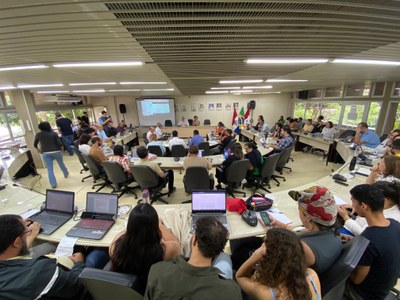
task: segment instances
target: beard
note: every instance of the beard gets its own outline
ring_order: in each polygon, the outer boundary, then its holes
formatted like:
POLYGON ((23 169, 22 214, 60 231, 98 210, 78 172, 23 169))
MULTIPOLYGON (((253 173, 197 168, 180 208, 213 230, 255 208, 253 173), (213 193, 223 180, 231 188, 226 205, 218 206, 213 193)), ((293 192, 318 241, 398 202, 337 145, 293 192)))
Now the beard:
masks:
POLYGON ((28 248, 27 243, 25 239, 22 239, 22 246, 19 252, 18 256, 26 256, 30 254, 30 252, 28 248))

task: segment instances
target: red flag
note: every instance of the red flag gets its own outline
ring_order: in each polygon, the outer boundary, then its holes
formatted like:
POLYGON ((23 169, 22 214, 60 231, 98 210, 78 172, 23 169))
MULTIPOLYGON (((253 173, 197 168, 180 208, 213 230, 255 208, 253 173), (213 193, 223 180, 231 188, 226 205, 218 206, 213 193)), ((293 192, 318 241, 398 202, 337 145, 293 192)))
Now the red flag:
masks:
POLYGON ((251 111, 250 108, 247 108, 247 110, 244 116, 245 121, 248 117, 251 111))
POLYGON ((232 120, 232 125, 236 124, 235 123, 235 119, 237 118, 237 114, 236 107, 234 107, 234 110, 232 120))

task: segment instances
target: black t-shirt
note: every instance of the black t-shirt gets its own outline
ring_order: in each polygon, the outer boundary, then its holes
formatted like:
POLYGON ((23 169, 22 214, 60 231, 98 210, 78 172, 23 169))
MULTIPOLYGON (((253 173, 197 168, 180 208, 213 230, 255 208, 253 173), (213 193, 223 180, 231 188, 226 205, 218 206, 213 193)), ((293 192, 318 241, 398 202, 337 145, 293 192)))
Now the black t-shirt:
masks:
POLYGON ((370 243, 364 253, 358 264, 360 266, 370 266, 369 273, 362 283, 358 285, 354 285, 355 288, 364 299, 385 299, 385 298, 392 287, 396 284, 398 275, 400 270, 400 223, 392 219, 389 219, 390 225, 386 227, 382 227, 374 226, 366 228, 361 235, 368 239, 370 243))
POLYGON ((259 150, 255 148, 251 151, 252 152, 246 153, 244 157, 249 160, 254 169, 261 168, 262 164, 261 158, 261 154, 259 150))
POLYGON ((60 118, 56 120, 56 124, 58 128, 60 128, 62 136, 66 136, 73 135, 73 131, 71 125, 72 125, 72 121, 70 119, 66 118, 60 118))

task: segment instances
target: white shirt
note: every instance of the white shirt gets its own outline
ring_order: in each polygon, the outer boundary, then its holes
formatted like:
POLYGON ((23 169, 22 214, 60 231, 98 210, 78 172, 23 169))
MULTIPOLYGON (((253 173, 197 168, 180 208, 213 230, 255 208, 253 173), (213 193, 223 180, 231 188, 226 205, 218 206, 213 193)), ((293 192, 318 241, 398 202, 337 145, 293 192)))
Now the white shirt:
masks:
POLYGON ((79 149, 83 154, 88 155, 89 155, 89 152, 91 148, 90 146, 86 144, 81 144, 83 145, 79 145, 79 149))
POLYGON ((386 147, 389 141, 389 139, 387 138, 376 147, 375 150, 377 154, 381 155, 385 154, 386 150, 386 147))
POLYGON ((163 133, 160 127, 156 127, 155 130, 155 134, 157 135, 157 139, 158 138, 162 137, 163 133))
POLYGON ((175 145, 182 145, 186 147, 187 147, 183 139, 181 139, 178 137, 174 137, 169 141, 168 146, 169 144, 169 149, 172 149, 172 146, 175 145))
POLYGON ((324 127, 322 130, 323 138, 329 140, 333 139, 334 136, 336 132, 336 129, 334 127, 330 128, 324 127))
POLYGON ((181 127, 188 126, 189 126, 189 124, 188 120, 185 119, 184 121, 181 120, 178 124, 178 126, 183 126, 181 127))
POLYGON ((154 133, 156 132, 154 132, 148 131, 146 137, 149 142, 150 140, 150 136, 154 133))

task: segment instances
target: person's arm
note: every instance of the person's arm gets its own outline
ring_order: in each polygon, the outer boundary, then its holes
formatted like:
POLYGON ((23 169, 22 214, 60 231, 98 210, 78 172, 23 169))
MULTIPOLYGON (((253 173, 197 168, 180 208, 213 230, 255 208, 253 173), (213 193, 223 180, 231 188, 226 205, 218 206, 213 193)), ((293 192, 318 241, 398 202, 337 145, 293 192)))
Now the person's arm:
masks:
POLYGON ((373 184, 378 178, 380 174, 379 167, 379 163, 372 168, 370 173, 366 180, 366 184, 373 184))
MULTIPOLYGON (((321 286, 317 273, 312 269, 308 268, 307 271, 308 274, 312 279, 318 292, 318 295, 321 295, 321 286)), ((315 294, 314 290, 315 289, 310 287, 310 290, 312 290, 312 294, 315 294)))
POLYGON ((99 161, 104 162, 102 161, 107 161, 107 159, 105 155, 101 149, 100 149, 96 152, 98 153, 98 157, 99 161))
POLYGON ((160 176, 158 177, 164 177, 165 173, 163 171, 157 163, 154 163, 155 165, 154 171, 160 176))
POLYGON ((162 240, 161 242, 164 246, 165 252, 164 250, 164 255, 163 260, 167 260, 171 259, 176 256, 181 255, 181 246, 178 240, 172 232, 168 230, 162 222, 160 219, 159 226, 162 236, 162 240))
POLYGON ((211 162, 207 159, 206 158, 207 169, 210 170, 211 170, 213 166, 212 166, 211 162))
POLYGON ((303 241, 301 241, 305 255, 305 258, 306 266, 309 267, 314 265, 316 260, 315 255, 311 248, 303 241))
POLYGON ((27 246, 29 250, 32 246, 34 241, 38 235, 40 231, 40 224, 37 222, 33 222, 28 226, 27 226, 29 230, 31 230, 30 236, 29 234, 26 239, 27 243, 27 246))
POLYGON ((350 276, 350 280, 355 284, 357 285, 362 283, 367 276, 370 270, 370 266, 357 266, 353 271, 350 276))
POLYGON ((36 134, 34 141, 34 147, 40 154, 41 152, 42 151, 38 148, 39 140, 36 134))
POLYGON ((365 142, 361 140, 361 133, 359 128, 357 127, 355 131, 354 142, 356 144, 362 144, 365 142))

